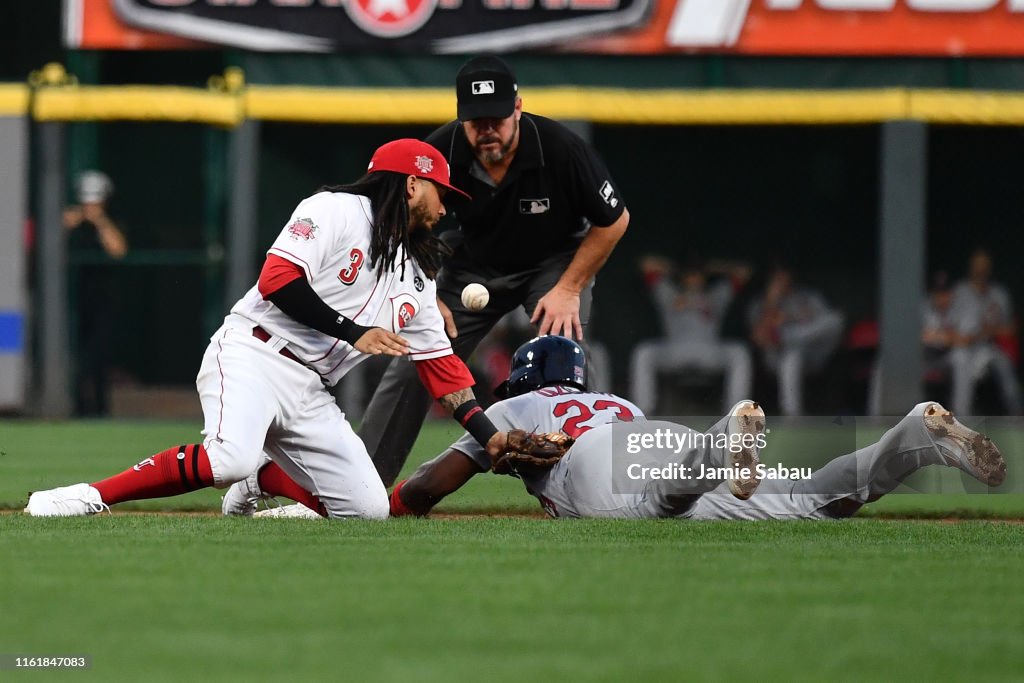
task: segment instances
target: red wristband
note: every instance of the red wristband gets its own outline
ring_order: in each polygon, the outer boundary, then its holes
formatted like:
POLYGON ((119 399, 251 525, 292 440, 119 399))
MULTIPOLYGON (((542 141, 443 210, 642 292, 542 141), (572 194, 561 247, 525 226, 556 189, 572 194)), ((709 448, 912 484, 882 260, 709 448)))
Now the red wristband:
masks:
POLYGON ((407 480, 402 480, 396 485, 391 494, 389 499, 390 505, 390 515, 394 517, 416 515, 414 511, 403 503, 400 497, 400 490, 407 480))

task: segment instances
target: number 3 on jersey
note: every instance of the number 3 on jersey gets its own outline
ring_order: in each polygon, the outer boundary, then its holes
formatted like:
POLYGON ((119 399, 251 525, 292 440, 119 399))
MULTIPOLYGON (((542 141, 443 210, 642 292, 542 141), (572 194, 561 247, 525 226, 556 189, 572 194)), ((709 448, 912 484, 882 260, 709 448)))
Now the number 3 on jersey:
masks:
POLYGON ((627 422, 633 421, 634 415, 629 408, 617 402, 606 399, 595 400, 591 406, 579 400, 573 399, 556 404, 553 410, 554 416, 558 418, 568 417, 562 427, 562 431, 575 439, 595 426, 611 422, 607 415, 602 415, 595 424, 585 424, 597 417, 596 413, 611 410, 616 411, 614 416, 618 421, 627 422))
POLYGON ((350 261, 350 265, 346 268, 340 271, 337 278, 345 285, 350 285, 354 283, 358 277, 359 271, 364 262, 364 255, 362 251, 354 248, 349 255, 350 261))

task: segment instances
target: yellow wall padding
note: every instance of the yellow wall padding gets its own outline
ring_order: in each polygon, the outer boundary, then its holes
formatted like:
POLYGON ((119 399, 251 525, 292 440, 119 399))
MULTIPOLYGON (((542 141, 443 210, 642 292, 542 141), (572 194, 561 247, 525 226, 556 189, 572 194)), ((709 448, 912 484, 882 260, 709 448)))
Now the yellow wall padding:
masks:
POLYGON ((167 86, 72 86, 55 88, 41 88, 36 91, 33 107, 33 116, 39 121, 87 121, 122 120, 192 122, 228 126, 237 125, 243 117, 240 99, 230 94, 202 89, 167 86))
MULTIPOLYGON (((719 90, 612 89, 575 87, 523 88, 524 109, 553 118, 587 120, 600 124, 645 125, 792 125, 867 124, 899 119, 917 119, 932 123, 974 125, 1024 125, 1024 93, 1006 92, 901 89, 845 90, 719 90)), ((71 86, 37 88, 31 107, 33 116, 40 121, 134 120, 195 122, 234 127, 247 117, 267 121, 336 124, 439 124, 455 118, 455 95, 449 88, 346 88, 251 86, 234 91, 160 86, 71 86)), ((0 85, 0 112, 23 113, 28 103, 28 88, 18 85, 0 85)))
POLYGON ((30 98, 30 90, 26 85, 20 84, 6 84, 0 83, 0 116, 22 116, 26 114, 28 110, 30 98))
POLYGON ((406 123, 439 124, 455 118, 455 98, 452 89, 400 89, 251 86, 245 92, 245 107, 249 117, 258 119, 280 121, 338 123, 383 124, 406 123))

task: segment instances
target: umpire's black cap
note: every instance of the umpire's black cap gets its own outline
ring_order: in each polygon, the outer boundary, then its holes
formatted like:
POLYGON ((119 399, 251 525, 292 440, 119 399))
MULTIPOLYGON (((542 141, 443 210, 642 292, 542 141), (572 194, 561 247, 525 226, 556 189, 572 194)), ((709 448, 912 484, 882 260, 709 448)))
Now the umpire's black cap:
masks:
POLYGON ((482 118, 506 118, 513 113, 518 92, 518 86, 515 76, 507 64, 496 56, 486 55, 473 58, 464 64, 456 76, 457 112, 459 120, 464 121, 482 118))

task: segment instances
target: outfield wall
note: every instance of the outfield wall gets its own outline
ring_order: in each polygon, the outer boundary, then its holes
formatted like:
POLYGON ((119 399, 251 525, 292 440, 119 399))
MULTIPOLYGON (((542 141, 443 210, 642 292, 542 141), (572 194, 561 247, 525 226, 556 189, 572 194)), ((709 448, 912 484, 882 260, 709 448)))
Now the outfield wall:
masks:
MULTIPOLYGON (((612 349, 618 386, 622 386, 631 345, 660 331, 636 269, 636 259, 651 250, 684 259, 690 250, 765 265, 779 257, 790 261, 847 313, 850 322, 877 315, 880 125, 885 120, 910 119, 928 122, 929 173, 928 267, 960 272, 968 250, 975 242, 1000 247, 1024 217, 1016 197, 1014 169, 1023 149, 1018 126, 1024 123, 1024 96, 1015 92, 888 89, 825 91, 640 89, 580 87, 523 88, 528 110, 556 117, 590 119, 593 142, 609 164, 632 210, 633 227, 599 278, 594 334, 612 349)), ((37 120, 70 123, 69 158, 107 170, 119 186, 110 209, 125 229, 133 250, 117 269, 119 300, 113 303, 132 334, 119 338, 113 355, 126 373, 145 383, 190 383, 206 340, 227 306, 216 290, 237 254, 227 234, 232 211, 228 160, 241 120, 259 120, 254 249, 242 256, 251 272, 297 200, 322 185, 358 176, 375 146, 391 138, 424 135, 450 116, 451 94, 443 88, 302 88, 245 84, 238 71, 213 78, 208 88, 79 86, 40 87, 32 109, 37 120), (83 136, 91 139, 92 158, 76 150, 83 136), (164 332, 174 326, 173 345, 164 332)), ((1022 282, 1007 253, 997 251, 997 275, 1020 295, 1022 282)), ((738 328, 742 317, 734 315, 729 323, 738 328)))

